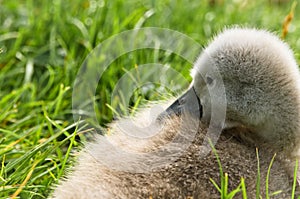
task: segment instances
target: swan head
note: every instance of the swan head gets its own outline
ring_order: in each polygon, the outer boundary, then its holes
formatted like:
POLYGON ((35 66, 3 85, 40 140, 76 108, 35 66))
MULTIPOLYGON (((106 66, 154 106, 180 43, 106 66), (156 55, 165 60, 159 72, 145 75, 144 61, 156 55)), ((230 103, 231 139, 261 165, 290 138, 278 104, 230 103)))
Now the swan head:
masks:
POLYGON ((224 31, 213 39, 213 40, 201 54, 197 60, 193 68, 192 73, 193 80, 188 91, 182 96, 177 99, 163 114, 175 114, 180 115, 185 109, 204 122, 211 122, 212 114, 220 115, 219 111, 225 107, 224 122, 223 129, 243 127, 249 129, 251 133, 250 137, 255 137, 262 142, 271 144, 278 150, 284 150, 291 154, 297 153, 300 134, 300 77, 298 67, 292 52, 288 46, 273 34, 263 30, 240 28, 232 28, 224 31))

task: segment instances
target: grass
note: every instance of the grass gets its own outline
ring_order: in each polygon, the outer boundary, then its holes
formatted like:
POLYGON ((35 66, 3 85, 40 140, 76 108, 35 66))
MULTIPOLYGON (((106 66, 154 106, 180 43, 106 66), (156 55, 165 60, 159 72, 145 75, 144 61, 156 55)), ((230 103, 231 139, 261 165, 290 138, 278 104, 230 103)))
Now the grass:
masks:
MULTIPOLYGON (((16 1, 0 0, 0 161, 1 165, 0 176, 0 198, 45 198, 49 193, 51 184, 55 182, 63 175, 65 168, 73 162, 70 153, 80 147, 80 143, 88 139, 88 130, 73 120, 72 99, 73 84, 79 69, 84 60, 94 47, 113 35, 129 29, 141 27, 159 27, 172 29, 183 33, 203 45, 217 32, 227 26, 238 24, 267 29, 281 35, 283 22, 292 7, 292 3, 284 3, 279 5, 270 1, 243 1, 237 0, 217 1, 213 4, 208 1, 197 1, 188 3, 182 0, 143 1, 139 0, 121 1, 104 1, 84 0, 80 1, 62 0, 47 1, 23 0, 16 1)), ((190 80, 189 75, 190 64, 178 56, 162 51, 144 49, 119 57, 109 68, 99 83, 96 95, 93 100, 99 125, 104 126, 113 119, 113 114, 109 106, 113 108, 123 103, 120 98, 111 99, 111 94, 119 78, 138 65, 149 63, 169 64, 186 78, 190 80)), ((136 89, 131 98, 131 106, 135 107, 148 100, 160 99, 167 92, 158 90, 159 85, 153 85, 147 89, 136 89)), ((290 25, 285 40, 295 50, 298 61, 300 60, 300 15, 295 11, 295 15, 290 25)), ((174 86, 183 87, 174 81, 174 86)), ((123 104, 122 113, 127 110, 123 104)), ((299 9, 299 3, 295 9, 299 9)))

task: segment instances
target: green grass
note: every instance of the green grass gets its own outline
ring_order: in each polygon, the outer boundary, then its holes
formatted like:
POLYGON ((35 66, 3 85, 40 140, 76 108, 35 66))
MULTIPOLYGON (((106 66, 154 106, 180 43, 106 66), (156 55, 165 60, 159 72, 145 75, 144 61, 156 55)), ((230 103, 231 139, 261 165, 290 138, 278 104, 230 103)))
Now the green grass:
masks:
MULTIPOLYGON (((292 3, 276 4, 269 1, 252 1, 230 0, 212 5, 205 1, 195 1, 191 3, 181 0, 140 1, 136 0, 124 1, 119 0, 107 1, 81 0, 83 1, 59 0, 50 1, 26 0, 13 1, 9 0, 0 0, 0 161, 1 165, 0 176, 0 198, 7 198, 12 195, 21 198, 45 198, 49 194, 51 183, 56 182, 63 175, 65 168, 73 162, 69 154, 81 145, 87 138, 87 130, 73 121, 72 110, 72 94, 73 84, 77 73, 83 61, 92 49, 106 39, 117 33, 137 27, 159 27, 172 29, 184 33, 204 46, 212 36, 225 27, 234 24, 238 24, 267 29, 281 35, 283 21, 290 9, 292 3)), ((122 99, 113 99, 112 104, 110 95, 115 86, 118 79, 127 71, 134 69, 135 65, 150 63, 169 64, 190 80, 189 73, 191 65, 178 56, 161 51, 149 50, 144 49, 132 52, 130 57, 124 55, 117 59, 109 68, 99 83, 95 103, 97 119, 102 126, 111 121, 113 116, 110 106, 114 108, 121 103, 122 99)), ((300 60, 300 14, 296 11, 287 36, 285 40, 295 50, 298 61, 300 60)), ((155 85, 152 89, 145 92, 138 90, 133 93, 131 105, 135 107, 146 100, 160 99, 162 94, 155 85)), ((121 110, 126 113, 126 107, 121 110)), ((299 3, 295 10, 299 10, 299 3)))

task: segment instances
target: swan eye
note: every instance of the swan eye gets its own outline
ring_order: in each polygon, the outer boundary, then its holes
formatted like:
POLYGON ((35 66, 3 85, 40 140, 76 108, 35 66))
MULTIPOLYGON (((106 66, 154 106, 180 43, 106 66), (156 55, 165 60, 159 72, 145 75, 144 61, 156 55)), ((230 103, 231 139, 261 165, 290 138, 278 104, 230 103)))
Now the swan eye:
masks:
POLYGON ((214 81, 211 77, 207 76, 206 77, 206 82, 208 85, 212 85, 213 81, 214 81))

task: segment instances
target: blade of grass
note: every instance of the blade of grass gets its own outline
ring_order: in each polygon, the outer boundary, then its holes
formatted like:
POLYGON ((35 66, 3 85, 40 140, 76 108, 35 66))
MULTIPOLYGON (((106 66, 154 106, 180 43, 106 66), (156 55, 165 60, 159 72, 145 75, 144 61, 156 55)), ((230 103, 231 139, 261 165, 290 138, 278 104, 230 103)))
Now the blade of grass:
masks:
POLYGON ((227 198, 228 188, 228 175, 225 171, 224 176, 224 184, 222 192, 223 193, 223 197, 224 199, 227 198))
POLYGON ((222 189, 221 191, 221 189, 215 181, 211 178, 210 179, 210 180, 212 183, 221 194, 222 189))
POLYGON ((39 162, 40 161, 35 161, 32 166, 30 170, 25 179, 19 187, 11 197, 11 199, 13 199, 17 197, 21 192, 24 187, 31 177, 34 170, 36 166, 39 162))
POLYGON ((282 30, 282 34, 281 38, 284 39, 285 39, 287 34, 288 34, 288 28, 290 24, 294 17, 294 14, 297 3, 297 1, 293 1, 293 3, 290 10, 289 14, 285 17, 283 24, 282 30))
POLYGON ((75 141, 75 137, 77 133, 78 127, 78 125, 77 125, 75 130, 70 140, 70 142, 69 146, 65 155, 65 159, 64 157, 61 168, 58 174, 58 177, 56 178, 60 179, 60 178, 64 172, 67 161, 70 155, 71 150, 73 145, 75 141))
MULTIPOLYGON (((1 181, 5 182, 5 175, 4 177, 5 173, 5 155, 4 153, 1 163, 0 178, 1 181)), ((2 185, 2 182, 1 183, 2 185)))
POLYGON ((276 156, 276 152, 274 155, 275 156, 273 156, 268 168, 267 173, 265 186, 267 187, 265 187, 266 193, 266 199, 269 199, 270 198, 269 193, 269 179, 272 165, 273 165, 274 160, 276 156))
POLYGON ((244 178, 242 176, 241 181, 241 187, 242 191, 243 199, 247 199, 247 194, 245 182, 244 178))
POLYGON ((64 94, 71 88, 69 87, 64 87, 63 83, 62 85, 61 83, 59 93, 57 98, 56 103, 54 114, 54 117, 58 114, 61 109, 61 106, 63 99, 64 94))
POLYGON ((298 169, 299 161, 298 158, 295 162, 294 173, 293 180, 292 195, 292 199, 296 198, 295 197, 295 194, 296 186, 298 182, 297 181, 297 177, 298 169))
POLYGON ((223 171, 221 162, 216 150, 214 146, 213 145, 212 141, 209 139, 208 138, 210 146, 211 147, 214 154, 217 160, 217 161, 219 168, 220 175, 221 187, 220 186, 221 193, 220 191, 221 195, 221 198, 224 199, 225 199, 225 195, 224 191, 225 187, 224 189, 225 184, 224 173, 223 171))
POLYGON ((258 148, 256 148, 256 152, 257 164, 257 171, 256 186, 256 199, 260 199, 260 180, 261 182, 260 178, 260 174, 261 176, 260 171, 260 164, 259 157, 258 148))

